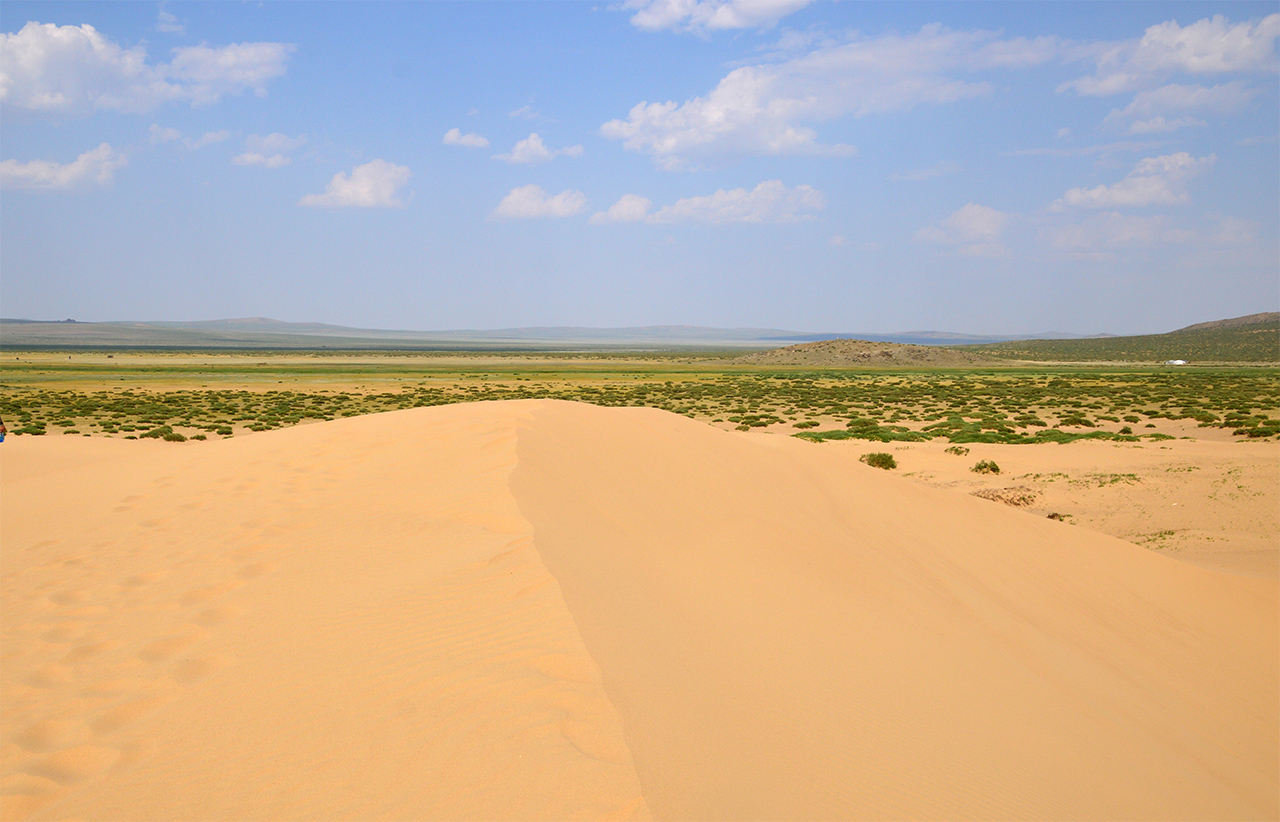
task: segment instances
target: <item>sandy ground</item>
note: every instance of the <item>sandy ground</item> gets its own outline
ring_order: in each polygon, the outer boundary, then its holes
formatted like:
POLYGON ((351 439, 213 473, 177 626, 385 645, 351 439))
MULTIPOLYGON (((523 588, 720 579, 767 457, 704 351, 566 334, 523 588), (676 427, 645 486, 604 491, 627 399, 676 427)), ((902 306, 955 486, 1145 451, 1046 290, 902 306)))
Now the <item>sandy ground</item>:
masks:
POLYGON ((1042 516, 1057 513, 1068 522, 1123 539, 1183 561, 1228 572, 1280 579, 1280 443, 1215 440, 1173 440, 1141 444, 1089 441, 1038 446, 970 444, 966 455, 947 454, 948 442, 890 444, 844 441, 821 444, 857 456, 877 450, 893 454, 903 475, 932 486, 979 494, 1042 516), (1000 474, 976 473, 971 468, 984 459, 1000 466, 1000 474))
MULTIPOLYGON (((963 459, 913 443, 894 474, 857 463, 858 445, 726 432, 661 411, 529 401, 424 408, 303 426, 219 442, 178 444, 70 437, 20 437, 0 445, 0 812, 4 819, 749 819, 990 818, 1271 819, 1280 814, 1280 589, 1247 561, 1227 574, 1169 558, 1197 551, 1143 548, 1095 530, 1077 504, 1068 522, 972 496, 972 484, 1033 483, 1028 474, 1137 474, 1141 482, 1098 487, 1162 495, 1184 477, 1237 476, 1210 451, 1175 442, 1172 453, 1195 470, 1153 478, 1165 452, 1063 446, 1044 461, 975 449, 963 459), (1001 462, 999 478, 964 474, 978 458, 1001 462)), ((1091 490, 1043 479, 1043 504, 1071 508, 1091 490)), ((1133 521, 1142 534, 1165 529, 1164 511, 1133 521)), ((1269 505, 1275 488, 1234 502, 1244 511, 1269 505)), ((1264 515, 1231 542, 1267 533, 1264 515)))

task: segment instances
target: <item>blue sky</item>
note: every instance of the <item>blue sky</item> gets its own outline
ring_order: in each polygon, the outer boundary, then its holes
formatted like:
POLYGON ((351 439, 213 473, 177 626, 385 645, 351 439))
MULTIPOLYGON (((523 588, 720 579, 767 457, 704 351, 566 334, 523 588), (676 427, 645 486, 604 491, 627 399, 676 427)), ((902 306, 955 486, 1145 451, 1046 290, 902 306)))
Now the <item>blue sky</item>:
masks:
POLYGON ((0 11, 0 315, 40 319, 185 320, 256 316, 367 327, 421 329, 678 324, 825 331, 896 331, 1144 333, 1280 307, 1280 94, 1276 3, 826 3, 801 0, 638 0, 616 3, 8 3, 0 11))

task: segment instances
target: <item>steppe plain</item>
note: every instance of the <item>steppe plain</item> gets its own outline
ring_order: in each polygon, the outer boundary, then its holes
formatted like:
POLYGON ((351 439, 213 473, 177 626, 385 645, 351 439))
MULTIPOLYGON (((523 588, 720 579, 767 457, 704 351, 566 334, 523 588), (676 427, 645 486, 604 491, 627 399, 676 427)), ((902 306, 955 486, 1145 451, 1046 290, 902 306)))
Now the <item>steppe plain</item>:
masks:
POLYGON ((7 351, 0 372, 0 413, 15 435, 0 446, 0 698, 0 814, 6 819, 718 818, 1033 818, 1256 819, 1280 817, 1280 425, 1280 380, 1267 368, 1015 367, 835 369, 751 366, 724 355, 336 354, 7 351), (871 451, 892 453, 898 469, 883 472, 858 461, 871 451))

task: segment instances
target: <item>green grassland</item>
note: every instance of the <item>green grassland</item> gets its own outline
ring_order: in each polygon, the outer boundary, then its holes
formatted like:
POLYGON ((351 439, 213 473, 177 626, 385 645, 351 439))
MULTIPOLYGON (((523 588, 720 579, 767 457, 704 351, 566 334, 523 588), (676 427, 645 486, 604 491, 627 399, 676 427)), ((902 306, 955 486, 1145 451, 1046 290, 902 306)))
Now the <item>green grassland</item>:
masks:
POLYGON ((1183 330, 1154 335, 1062 340, 1031 340, 967 346, 962 349, 992 359, 1049 362, 1141 362, 1152 363, 1180 359, 1195 363, 1280 363, 1280 322, 1273 318, 1259 322, 1236 326, 1183 330))
POLYGON ((960 369, 765 369, 739 366, 708 354, 595 355, 313 355, 254 353, 245 356, 27 353, 9 351, 0 367, 0 411, 11 432, 21 435, 72 434, 128 438, 215 439, 304 423, 394 410, 472 401, 551 398, 603 405, 659 408, 727 428, 769 430, 819 441, 829 439, 1021 443, 1066 442, 1086 438, 1132 441, 1166 438, 1196 427, 1226 429, 1242 440, 1280 436, 1280 371, 1268 368, 1095 368, 1043 367, 960 369))

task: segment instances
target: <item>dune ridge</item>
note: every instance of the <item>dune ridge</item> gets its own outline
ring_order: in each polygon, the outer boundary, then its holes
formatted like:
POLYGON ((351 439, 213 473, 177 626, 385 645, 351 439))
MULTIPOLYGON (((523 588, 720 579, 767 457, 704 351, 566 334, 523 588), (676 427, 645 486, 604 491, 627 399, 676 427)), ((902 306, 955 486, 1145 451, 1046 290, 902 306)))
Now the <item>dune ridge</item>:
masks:
POLYGON ((191 446, 69 438, 18 438, 0 451, 1 602, 0 812, 4 819, 673 818, 1275 818, 1277 805, 1280 614, 1275 581, 1218 574, 1155 555, 1128 543, 875 471, 840 452, 785 438, 740 436, 653 409, 614 409, 540 399, 412 409, 191 446))

